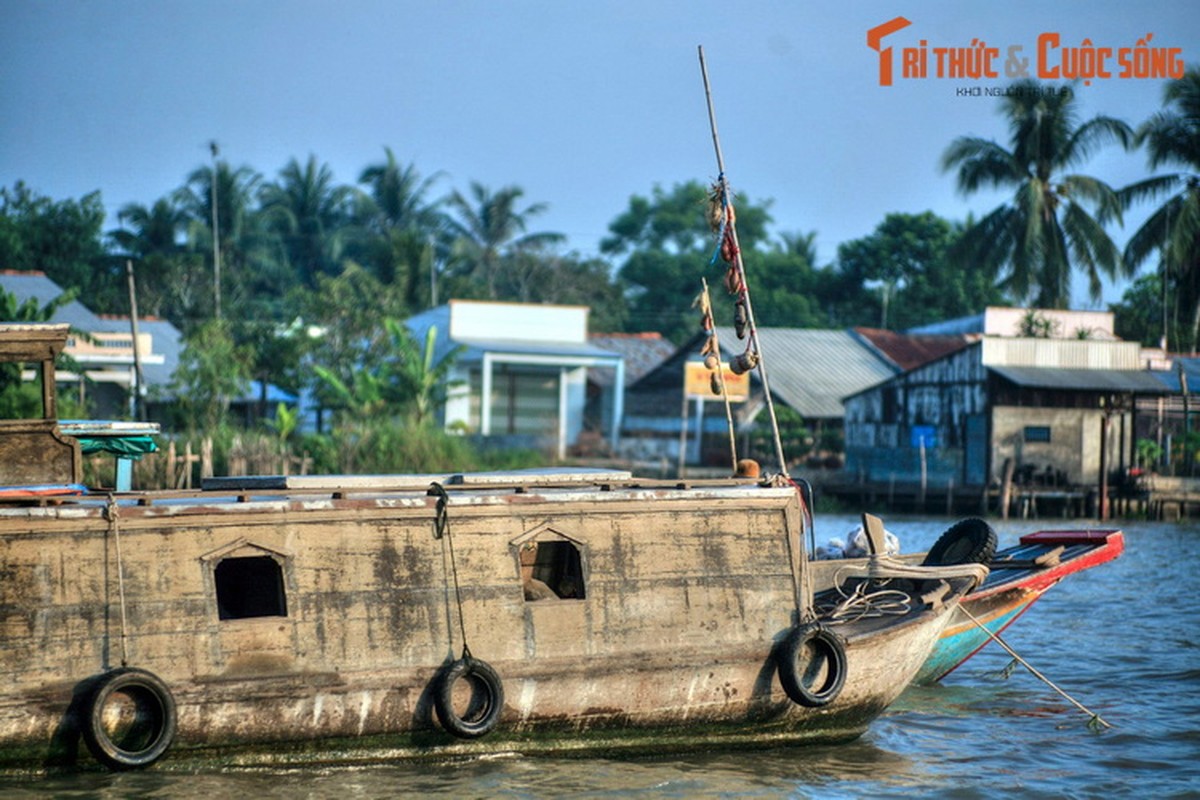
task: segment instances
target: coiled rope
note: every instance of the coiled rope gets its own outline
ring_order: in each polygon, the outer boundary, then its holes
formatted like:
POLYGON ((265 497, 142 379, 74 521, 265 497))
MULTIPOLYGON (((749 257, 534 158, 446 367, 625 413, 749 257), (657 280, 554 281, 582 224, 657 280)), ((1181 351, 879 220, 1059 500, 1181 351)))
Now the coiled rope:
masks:
POLYGON ((883 555, 871 555, 865 565, 852 565, 840 568, 835 574, 834 583, 842 601, 825 605, 820 609, 836 622, 848 622, 870 617, 897 616, 908 613, 911 609, 911 593, 895 589, 880 588, 868 594, 867 588, 873 581, 886 582, 892 579, 939 580, 968 577, 973 579, 978 586, 988 575, 987 565, 975 563, 935 566, 910 565, 883 555), (848 594, 841 587, 846 578, 868 578, 848 594))
POLYGON ((821 606, 822 618, 827 617, 833 624, 857 621, 866 618, 874 618, 888 616, 901 616, 911 611, 911 594, 895 589, 882 589, 868 593, 867 589, 868 583, 864 582, 857 585, 853 591, 848 594, 838 586, 837 591, 842 598, 840 602, 821 606))

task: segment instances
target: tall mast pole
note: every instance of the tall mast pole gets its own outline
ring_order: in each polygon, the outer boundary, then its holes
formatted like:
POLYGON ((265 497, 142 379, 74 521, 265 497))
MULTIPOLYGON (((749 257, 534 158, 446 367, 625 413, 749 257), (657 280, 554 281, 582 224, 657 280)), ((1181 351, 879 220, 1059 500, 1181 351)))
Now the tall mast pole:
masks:
POLYGON ((222 315, 221 304, 220 273, 221 269, 220 260, 218 201, 217 183, 218 179, 218 156, 219 152, 217 142, 214 140, 210 142, 213 164, 210 186, 212 220, 214 267, 214 308, 215 318, 219 321, 222 315))
POLYGON ((714 148, 719 172, 718 181, 722 204, 722 212, 734 246, 734 265, 740 278, 741 294, 745 307, 751 344, 758 357, 757 369, 762 383, 769 415, 776 454, 781 474, 787 477, 788 471, 766 368, 750 298, 743 259, 735 225, 729 210, 729 190, 712 97, 703 48, 699 46, 698 51, 714 148))

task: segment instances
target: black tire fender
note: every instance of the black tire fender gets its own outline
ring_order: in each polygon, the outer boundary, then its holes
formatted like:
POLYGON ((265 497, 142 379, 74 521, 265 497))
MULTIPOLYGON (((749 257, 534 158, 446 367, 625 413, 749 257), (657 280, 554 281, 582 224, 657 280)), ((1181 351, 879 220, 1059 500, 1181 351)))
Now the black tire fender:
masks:
POLYGON ((433 703, 439 722, 447 732, 460 738, 471 739, 483 736, 491 732, 498 724, 504 704, 503 684, 497 673, 487 662, 467 656, 451 663, 436 678, 433 694, 433 703), (461 713, 456 709, 454 699, 455 685, 461 680, 467 680, 472 686, 467 708, 461 713))
POLYGON ((796 626, 780 644, 776 652, 777 667, 781 685, 787 695, 794 703, 808 707, 821 707, 829 704, 840 694, 846 678, 847 664, 844 640, 821 623, 796 626), (820 687, 813 688, 812 683, 824 665, 824 677, 820 687))
POLYGON ((923 562, 923 566, 945 566, 976 563, 988 564, 995 555, 998 541, 996 534, 989 524, 980 518, 967 518, 958 522, 945 531, 928 552, 923 562))
POLYGON ((177 732, 177 711, 175 701, 167 685, 155 675, 143 669, 119 668, 99 678, 85 705, 81 732, 88 749, 97 760, 114 770, 128 770, 149 766, 163 756, 173 743, 177 732))

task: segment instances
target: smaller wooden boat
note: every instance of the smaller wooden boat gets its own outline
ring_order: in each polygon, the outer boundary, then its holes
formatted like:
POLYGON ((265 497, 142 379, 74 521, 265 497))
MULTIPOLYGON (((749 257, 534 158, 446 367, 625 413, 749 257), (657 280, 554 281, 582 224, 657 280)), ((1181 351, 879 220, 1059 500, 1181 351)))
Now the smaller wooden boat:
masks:
POLYGON ((1067 576, 1116 559, 1124 550, 1124 534, 1118 530, 1046 530, 1022 536, 1018 545, 999 551, 990 563, 991 570, 986 580, 965 598, 914 681, 923 684, 936 682, 962 664, 990 641, 989 633, 998 634, 1014 622, 1048 590, 1067 576))
MULTIPOLYGON (((913 682, 920 684, 930 684, 938 681, 965 661, 1011 624, 1048 590, 1067 576, 1113 560, 1124 551, 1124 534, 1118 530, 1050 530, 1024 535, 1016 546, 997 551, 995 533, 984 520, 969 517, 953 525, 928 552, 887 556, 890 561, 911 565, 978 562, 990 565, 987 579, 964 597, 913 682)), ((812 561, 815 585, 819 591, 835 585, 847 575, 867 568, 870 558, 843 558, 812 561)))

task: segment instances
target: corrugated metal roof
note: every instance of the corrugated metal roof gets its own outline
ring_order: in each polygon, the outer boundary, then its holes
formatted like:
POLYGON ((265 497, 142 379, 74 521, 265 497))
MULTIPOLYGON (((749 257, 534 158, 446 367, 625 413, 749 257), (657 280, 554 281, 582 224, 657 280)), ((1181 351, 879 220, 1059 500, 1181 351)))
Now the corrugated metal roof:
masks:
MULTIPOLYGON (((63 292, 62 288, 42 272, 0 271, 0 288, 13 295, 20 303, 32 298, 38 305, 43 307, 60 296, 63 292)), ((72 300, 56 310, 49 321, 57 323, 67 323, 82 331, 101 330, 101 319, 78 300, 72 300)))
POLYGON ((1124 370, 1030 367, 988 366, 990 371, 1017 385, 1029 388, 1100 391, 1129 392, 1144 394, 1166 394, 1170 391, 1152 372, 1144 370, 1124 370))
MULTIPOLYGON (((625 385, 629 386, 645 374, 660 365, 676 351, 676 346, 657 333, 614 333, 610 334, 593 334, 589 336, 589 342, 609 352, 620 354, 624 358, 625 366, 625 385)), ((610 386, 616 375, 609 370, 598 370, 594 373, 589 373, 589 380, 597 385, 610 386)))
MULTIPOLYGON (((759 328, 758 332, 760 343, 767 359, 766 367, 773 394, 806 418, 841 418, 845 415, 841 398, 891 378, 899 370, 879 356, 849 331, 781 328, 759 328)), ((717 332, 722 348, 726 353, 735 354, 746 346, 736 338, 733 328, 718 327, 717 332)))
POLYGON ((1200 357, 1174 357, 1171 369, 1163 371, 1155 371, 1151 373, 1173 393, 1182 393, 1182 383, 1180 379, 1180 369, 1185 374, 1189 394, 1200 394, 1200 357))
POLYGON ((857 327, 852 331, 872 345, 902 370, 907 371, 966 347, 973 339, 964 334, 956 335, 913 335, 897 333, 889 330, 857 327))

